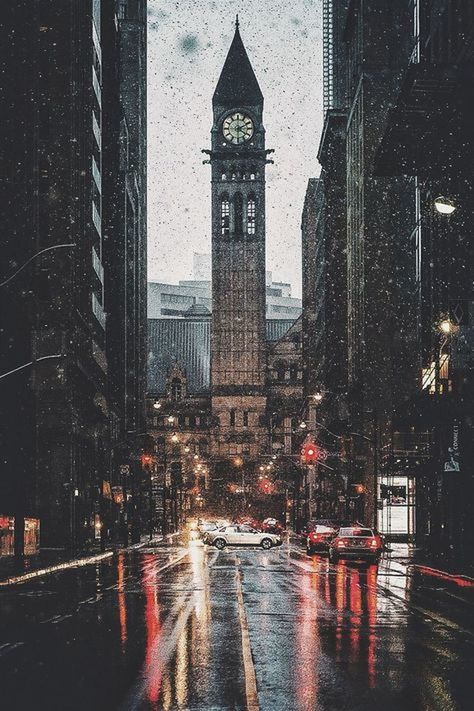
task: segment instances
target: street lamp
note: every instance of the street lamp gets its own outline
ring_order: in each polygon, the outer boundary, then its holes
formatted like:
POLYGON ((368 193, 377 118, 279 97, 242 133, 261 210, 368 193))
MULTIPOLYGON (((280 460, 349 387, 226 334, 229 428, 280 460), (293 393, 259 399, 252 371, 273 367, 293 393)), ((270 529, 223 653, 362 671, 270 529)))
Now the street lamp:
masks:
POLYGON ((155 399, 153 404, 153 408, 156 410, 162 409, 161 408, 161 402, 157 399, 155 399))
POLYGON ((324 396, 324 393, 320 392, 317 392, 313 394, 312 397, 315 402, 319 403, 323 400, 324 396))
POLYGON ((456 206, 452 200, 443 196, 440 196, 434 199, 434 206, 438 213, 445 215, 450 215, 456 210, 456 206))
POLYGON ((438 326, 440 332, 448 336, 452 334, 457 331, 458 327, 448 318, 441 320, 438 326))
POLYGON ((173 415, 169 415, 167 419, 167 421, 169 424, 173 424, 175 420, 174 416, 173 415))
POLYGON ((171 440, 174 444, 175 443, 179 442, 179 438, 177 434, 175 433, 174 433, 171 438, 171 440))
POLYGON ((305 421, 303 421, 299 424, 299 428, 303 430, 307 428, 307 425, 305 421))

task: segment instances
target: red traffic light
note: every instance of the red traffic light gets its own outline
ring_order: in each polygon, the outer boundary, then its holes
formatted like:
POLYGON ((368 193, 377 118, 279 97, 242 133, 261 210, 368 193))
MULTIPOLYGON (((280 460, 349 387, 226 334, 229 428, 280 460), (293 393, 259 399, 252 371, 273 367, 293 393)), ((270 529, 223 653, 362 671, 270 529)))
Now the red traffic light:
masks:
POLYGON ((148 454, 142 454, 141 457, 141 464, 143 468, 147 467, 147 466, 151 465, 152 461, 152 456, 148 454))
POLYGON ((312 442, 307 442, 303 447, 301 451, 301 455, 303 460, 306 464, 310 464, 316 462, 320 457, 320 451, 318 447, 312 442))

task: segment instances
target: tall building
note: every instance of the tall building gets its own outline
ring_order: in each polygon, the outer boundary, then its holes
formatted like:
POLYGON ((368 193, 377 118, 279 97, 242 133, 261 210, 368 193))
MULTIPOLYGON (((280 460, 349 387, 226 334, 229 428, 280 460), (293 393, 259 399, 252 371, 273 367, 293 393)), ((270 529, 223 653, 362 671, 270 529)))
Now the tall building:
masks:
POLYGON ((402 467, 416 471, 416 534, 418 543, 444 556, 472 561, 474 531, 469 506, 473 493, 470 471, 473 454, 474 350, 473 327, 473 281, 474 267, 472 249, 474 164, 473 160, 474 142, 471 124, 474 99, 471 77, 474 66, 473 44, 474 8, 469 0, 455 2, 414 2, 408 32, 410 51, 405 57, 404 69, 378 152, 375 168, 377 174, 393 176, 409 175, 413 209, 410 223, 404 227, 410 236, 412 268, 415 272, 414 307, 417 315, 416 352, 416 373, 409 373, 418 392, 399 420, 399 428, 387 458, 387 467, 395 476, 402 467))
MULTIPOLYGON (((223 428, 238 436, 245 417, 256 436, 249 444, 250 454, 256 456, 260 448, 261 422, 266 406, 265 386, 266 364, 265 337, 265 172, 267 161, 263 120, 263 96, 241 39, 238 26, 213 96, 214 121, 211 133, 212 147, 209 155, 212 171, 212 289, 213 309, 211 339, 211 389, 212 413, 223 428)), ((225 457, 232 449, 229 438, 217 437, 213 447, 225 457)))
MULTIPOLYGON (((298 494, 298 505, 292 510, 301 511, 301 471, 297 454, 303 431, 300 427, 302 386, 301 318, 266 318, 265 229, 265 169, 267 162, 263 122, 263 98, 237 27, 213 97, 212 147, 208 152, 212 172, 212 304, 204 305, 195 291, 196 301, 181 304, 187 309, 175 318, 149 318, 148 414, 149 430, 156 441, 161 442, 156 464, 167 484, 166 492, 178 491, 173 482, 186 480, 194 496, 240 511, 250 503, 256 507, 265 499, 266 491, 261 470, 274 462, 272 454, 279 457, 278 478, 283 479, 287 467, 291 484, 272 499, 276 515, 283 517, 287 514, 282 502, 298 494), (199 463, 199 469, 192 468, 192 460, 199 463)), ((165 501, 163 518, 166 527, 174 525, 171 513, 177 502, 165 501)), ((280 293, 275 298, 289 299, 288 284, 272 284, 280 293)), ((188 297, 196 290, 198 281, 181 286, 189 288, 188 297)))
POLYGON ((472 224, 472 130, 468 127, 474 102, 469 74, 473 67, 472 42, 473 10, 470 2, 339 2, 324 0, 324 86, 325 124, 319 152, 323 195, 317 210, 310 182, 307 198, 318 220, 305 219, 307 248, 315 260, 306 287, 310 313, 304 317, 304 332, 322 310, 325 319, 303 339, 335 340, 328 330, 328 293, 317 285, 334 284, 330 265, 347 263, 347 343, 340 363, 347 363, 347 399, 335 396, 324 351, 315 369, 305 370, 306 388, 314 386, 310 375, 321 374, 322 399, 316 410, 316 431, 330 443, 329 429, 337 434, 340 458, 347 463, 346 501, 357 515, 377 524, 389 537, 404 536, 447 556, 469 550, 474 533, 464 504, 473 488, 470 478, 461 476, 466 463, 472 459, 472 256, 468 234, 472 224), (330 247, 341 239, 347 248, 338 255, 330 247))
POLYGON ((107 358, 109 366, 108 389, 112 422, 111 443, 113 457, 112 479, 118 486, 120 466, 137 467, 137 451, 141 446, 140 439, 145 430, 147 289, 146 274, 146 74, 147 4, 145 0, 137 0, 117 3, 113 0, 103 0, 104 94, 104 163, 103 187, 105 278, 105 306, 107 314, 107 358))
MULTIPOLYGON (((2 15, 3 44, 0 51, 4 129, 0 142, 3 171, 1 206, 5 235, 1 247, 2 277, 12 277, 2 288, 1 330, 8 347, 1 350, 1 425, 2 512, 16 516, 16 549, 23 549, 24 518, 39 519, 43 545, 80 545, 99 537, 111 502, 108 497, 111 468, 110 454, 111 380, 107 343, 114 330, 108 328, 106 310, 114 318, 112 273, 114 260, 123 261, 123 252, 108 250, 105 232, 110 195, 103 192, 110 184, 110 141, 115 129, 104 100, 114 79, 109 64, 109 29, 117 18, 114 3, 87 0, 67 3, 23 2, 11 3, 2 15)), ((139 68, 121 65, 137 79, 139 68)), ((133 317, 143 322, 143 311, 137 309, 133 317)), ((133 285, 135 290, 143 289, 143 277, 133 285)), ((128 130, 135 131, 134 117, 128 130)))

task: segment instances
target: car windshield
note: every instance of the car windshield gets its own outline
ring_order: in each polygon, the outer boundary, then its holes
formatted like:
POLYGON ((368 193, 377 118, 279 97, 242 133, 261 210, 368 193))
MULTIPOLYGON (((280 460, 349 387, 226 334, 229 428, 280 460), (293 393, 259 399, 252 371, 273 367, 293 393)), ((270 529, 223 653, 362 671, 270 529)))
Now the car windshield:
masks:
POLYGON ((363 528, 341 528, 339 532, 339 536, 344 537, 372 537, 373 533, 371 529, 363 528))

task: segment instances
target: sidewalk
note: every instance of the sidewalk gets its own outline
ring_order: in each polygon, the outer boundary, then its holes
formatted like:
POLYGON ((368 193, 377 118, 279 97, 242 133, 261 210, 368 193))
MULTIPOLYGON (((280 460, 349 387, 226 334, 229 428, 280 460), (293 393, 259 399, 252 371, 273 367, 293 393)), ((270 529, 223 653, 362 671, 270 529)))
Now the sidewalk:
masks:
POLYGON ((156 536, 151 541, 147 539, 125 547, 120 544, 108 544, 105 551, 101 551, 97 548, 77 552, 73 554, 63 549, 42 549, 37 555, 29 556, 19 559, 12 556, 0 558, 0 587, 22 582, 43 575, 70 568, 92 564, 113 557, 116 552, 137 549, 151 545, 155 545, 163 541, 163 536, 156 536))

